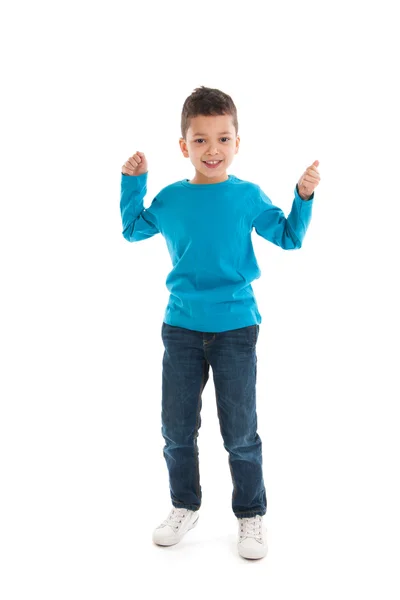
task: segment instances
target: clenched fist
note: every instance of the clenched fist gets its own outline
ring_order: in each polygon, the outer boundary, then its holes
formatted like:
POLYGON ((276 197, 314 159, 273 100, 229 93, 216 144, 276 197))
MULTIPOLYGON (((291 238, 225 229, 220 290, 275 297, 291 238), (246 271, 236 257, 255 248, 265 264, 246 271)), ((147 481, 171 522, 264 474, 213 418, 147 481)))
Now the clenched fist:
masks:
POLYGON ((134 155, 127 160, 122 167, 121 172, 125 175, 138 176, 148 172, 148 167, 147 160, 143 152, 137 151, 134 155))
POLYGON ((307 168, 301 177, 298 182, 299 194, 304 200, 308 200, 311 196, 319 183, 321 178, 319 172, 317 168, 319 165, 319 161, 315 160, 313 164, 307 168))

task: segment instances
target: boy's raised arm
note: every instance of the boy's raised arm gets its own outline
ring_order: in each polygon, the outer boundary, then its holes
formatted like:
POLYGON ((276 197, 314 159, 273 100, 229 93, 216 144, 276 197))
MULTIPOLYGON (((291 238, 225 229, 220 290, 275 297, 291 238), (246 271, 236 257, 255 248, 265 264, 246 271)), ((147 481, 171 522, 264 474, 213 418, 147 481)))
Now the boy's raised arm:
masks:
POLYGON ((147 191, 147 161, 143 153, 139 152, 128 159, 121 169, 121 185, 120 208, 122 223, 122 234, 125 239, 130 242, 140 241, 151 237, 160 231, 157 220, 157 208, 156 199, 155 197, 150 207, 145 210, 143 201, 147 191))
POLYGON ((269 198, 258 185, 257 187, 259 195, 256 204, 257 208, 256 215, 253 221, 253 226, 256 230, 257 234, 284 249, 289 250, 300 248, 309 225, 311 218, 314 195, 313 192, 308 200, 304 200, 299 194, 298 187, 296 183, 292 208, 287 218, 282 210, 273 204, 269 198))

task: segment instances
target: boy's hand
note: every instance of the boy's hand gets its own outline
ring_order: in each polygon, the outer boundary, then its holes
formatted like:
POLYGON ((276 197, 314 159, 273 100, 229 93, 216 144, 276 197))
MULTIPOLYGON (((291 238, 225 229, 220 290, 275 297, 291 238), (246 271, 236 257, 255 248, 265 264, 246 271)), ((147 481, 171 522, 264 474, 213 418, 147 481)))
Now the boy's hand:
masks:
POLYGON ((148 172, 148 167, 147 160, 143 152, 138 151, 125 162, 121 170, 122 174, 126 175, 137 176, 141 175, 148 172))
POLYGON ((308 200, 311 196, 314 191, 320 180, 320 176, 317 167, 319 166, 319 162, 317 159, 311 166, 307 168, 303 175, 301 177, 298 182, 299 194, 304 200, 308 200))

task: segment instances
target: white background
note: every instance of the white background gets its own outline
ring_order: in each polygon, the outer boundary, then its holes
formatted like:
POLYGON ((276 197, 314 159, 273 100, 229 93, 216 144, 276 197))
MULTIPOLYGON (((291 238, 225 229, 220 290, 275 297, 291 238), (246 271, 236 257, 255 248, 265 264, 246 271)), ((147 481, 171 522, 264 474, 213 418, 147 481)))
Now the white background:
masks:
POLYGON ((398 29, 393 2, 168 2, 22 2, 2 10, 0 39, 2 60, 1 129, 1 342, 0 503, 1 597, 5 600, 34 598, 53 599, 203 598, 207 594, 229 597, 306 598, 399 598, 399 390, 398 249, 399 157, 398 29), (148 205, 162 186, 193 175, 193 167, 179 150, 181 108, 186 97, 200 84, 230 93, 237 107, 241 148, 228 172, 260 185, 267 195, 288 214, 297 180, 317 158, 322 181, 316 190, 312 221, 301 250, 287 253, 253 233, 253 245, 263 275, 253 285, 263 319, 258 342, 258 430, 263 443, 269 553, 262 561, 244 561, 236 551, 237 522, 231 509, 232 484, 217 417, 212 374, 204 392, 199 445, 203 501, 199 523, 177 546, 162 549, 151 542, 151 532, 167 515, 171 507, 161 431, 161 325, 168 298, 165 280, 172 266, 162 235, 131 245, 123 238, 119 204, 121 166, 136 150, 144 151, 149 161, 148 205))

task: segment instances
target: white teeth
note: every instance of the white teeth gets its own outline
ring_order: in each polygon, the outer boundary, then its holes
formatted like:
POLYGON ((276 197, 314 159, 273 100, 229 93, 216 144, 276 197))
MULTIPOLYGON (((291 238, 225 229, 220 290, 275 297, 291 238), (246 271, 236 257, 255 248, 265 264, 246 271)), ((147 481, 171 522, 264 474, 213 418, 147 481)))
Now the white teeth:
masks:
POLYGON ((216 164, 221 161, 204 161, 208 164, 216 164))

